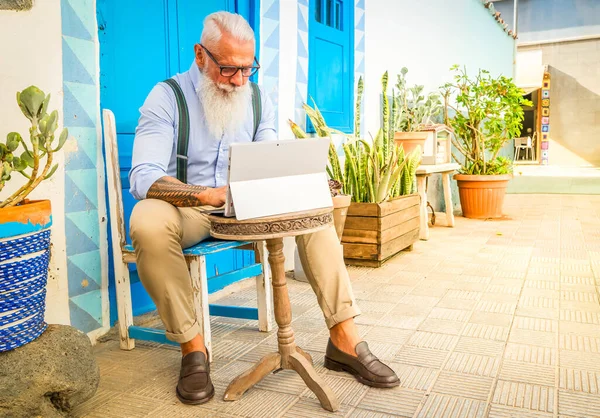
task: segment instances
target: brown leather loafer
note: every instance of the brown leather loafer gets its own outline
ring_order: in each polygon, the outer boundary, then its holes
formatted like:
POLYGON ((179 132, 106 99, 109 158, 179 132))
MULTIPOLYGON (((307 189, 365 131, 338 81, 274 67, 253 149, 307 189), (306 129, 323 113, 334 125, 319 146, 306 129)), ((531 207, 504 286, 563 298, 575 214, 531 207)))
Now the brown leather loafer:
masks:
POLYGON ((366 385, 378 388, 392 388, 400 385, 400 380, 392 369, 383 363, 369 350, 367 342, 363 341, 356 345, 355 350, 358 357, 354 357, 339 350, 329 338, 324 361, 324 366, 330 370, 347 372, 355 376, 358 381, 366 385))
POLYGON ((182 403, 195 405, 207 402, 214 396, 214 389, 210 377, 210 366, 204 353, 200 352, 190 352, 182 358, 180 377, 176 389, 176 393, 178 398, 182 403))

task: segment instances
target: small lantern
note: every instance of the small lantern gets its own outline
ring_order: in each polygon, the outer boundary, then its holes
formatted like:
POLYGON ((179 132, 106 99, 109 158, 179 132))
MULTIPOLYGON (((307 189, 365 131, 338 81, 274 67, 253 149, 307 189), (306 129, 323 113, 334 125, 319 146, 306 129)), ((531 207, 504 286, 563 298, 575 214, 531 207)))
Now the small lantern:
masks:
POLYGON ((422 165, 431 165, 451 163, 451 134, 452 132, 449 127, 443 124, 437 124, 433 125, 428 125, 420 129, 420 131, 427 132, 428 134, 423 147, 423 152, 422 165))

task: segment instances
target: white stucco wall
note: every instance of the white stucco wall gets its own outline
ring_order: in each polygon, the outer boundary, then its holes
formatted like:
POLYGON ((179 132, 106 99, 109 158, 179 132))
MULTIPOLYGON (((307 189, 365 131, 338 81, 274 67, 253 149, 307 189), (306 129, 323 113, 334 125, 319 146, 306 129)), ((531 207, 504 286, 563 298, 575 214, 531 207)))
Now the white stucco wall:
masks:
MULTIPOLYGON (((396 82, 398 73, 404 67, 408 67, 407 84, 411 87, 416 84, 424 85, 425 93, 438 90, 441 85, 452 79, 453 73, 448 69, 455 64, 466 66, 469 75, 476 75, 479 68, 488 70, 494 75, 502 74, 512 78, 515 52, 515 40, 505 32, 479 0, 433 0, 425 1, 403 0, 367 0, 366 7, 365 38, 366 42, 365 59, 365 74, 363 134, 368 137, 369 133, 375 136, 380 126, 381 77, 385 71, 389 72, 388 95, 396 82)), ((428 199, 436 211, 445 210, 443 198, 440 174, 429 177, 428 199)), ((455 211, 460 209, 458 194, 455 182, 453 182, 453 202, 455 211)))
MULTIPOLYGON (((28 121, 22 114, 16 103, 15 93, 31 85, 35 85, 51 96, 49 109, 59 111, 60 118, 58 131, 62 130, 63 115, 61 25, 60 0, 36 1, 32 10, 24 12, 0 11, 0 106, 0 136, 3 142, 8 132, 19 131, 24 138, 28 138, 28 121)), ((64 155, 60 152, 54 157, 60 166, 51 179, 43 182, 29 197, 36 199, 51 199, 53 217, 52 236, 52 254, 47 292, 46 322, 69 324, 69 317, 64 206, 64 155)), ((0 199, 6 198, 10 193, 22 185, 24 178, 17 174, 3 192, 0 199)))
POLYGON ((512 75, 514 40, 505 33, 479 0, 433 0, 427 1, 401 0, 370 0, 366 2, 365 101, 365 128, 374 135, 380 126, 379 104, 381 87, 380 79, 385 71, 389 71, 390 86, 388 91, 391 95, 391 86, 396 84, 397 75, 403 66, 408 68, 407 81, 409 85, 423 84, 426 92, 437 90, 442 84, 451 79, 450 67, 455 64, 465 65, 469 73, 476 73, 479 68, 489 69, 493 74, 512 75))

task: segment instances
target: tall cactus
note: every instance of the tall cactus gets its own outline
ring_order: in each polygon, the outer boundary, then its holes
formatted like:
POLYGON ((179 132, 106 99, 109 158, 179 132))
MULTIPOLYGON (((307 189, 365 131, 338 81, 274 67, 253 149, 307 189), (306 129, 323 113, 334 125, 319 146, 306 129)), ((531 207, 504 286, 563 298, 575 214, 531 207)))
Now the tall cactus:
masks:
MULTIPOLYGON (((328 173, 331 178, 343 184, 343 192, 352 195, 352 202, 362 202, 379 203, 391 198, 412 193, 416 169, 419 164, 420 152, 419 148, 407 156, 402 147, 397 145, 392 138, 399 108, 396 104, 396 97, 394 93, 394 99, 391 118, 389 104, 386 93, 387 87, 387 71, 382 78, 383 96, 383 123, 371 144, 360 138, 360 106, 363 89, 362 77, 357 90, 355 129, 354 135, 346 135, 346 140, 342 146, 345 157, 343 172, 340 166, 339 159, 332 144, 330 147, 328 173)), ((313 125, 318 136, 329 136, 333 133, 345 135, 339 131, 328 127, 322 115, 317 107, 313 108, 304 103, 304 108, 313 125)), ((292 131, 297 138, 304 138, 308 136, 300 127, 290 120, 289 123, 292 131)))
POLYGON ((65 127, 59 136, 58 144, 54 147, 55 132, 58 127, 58 111, 54 110, 48 115, 47 110, 50 99, 50 94, 46 95, 43 91, 35 86, 31 86, 16 94, 17 104, 26 118, 30 121, 31 125, 29 130, 30 136, 31 150, 18 132, 9 132, 5 144, 0 143, 0 191, 2 190, 6 182, 12 179, 12 172, 18 172, 28 179, 26 183, 6 199, 0 202, 0 208, 19 205, 42 181, 51 177, 59 165, 53 164, 53 155, 63 147, 68 136, 68 131, 65 127), (25 149, 19 157, 14 155, 20 144, 25 149), (46 160, 40 174, 40 163, 45 156, 46 160), (31 172, 27 172, 31 168, 31 172))
POLYGON ((383 146, 383 155, 384 159, 387 159, 389 152, 389 102, 387 96, 388 72, 386 71, 382 77, 381 81, 382 85, 382 124, 383 146))

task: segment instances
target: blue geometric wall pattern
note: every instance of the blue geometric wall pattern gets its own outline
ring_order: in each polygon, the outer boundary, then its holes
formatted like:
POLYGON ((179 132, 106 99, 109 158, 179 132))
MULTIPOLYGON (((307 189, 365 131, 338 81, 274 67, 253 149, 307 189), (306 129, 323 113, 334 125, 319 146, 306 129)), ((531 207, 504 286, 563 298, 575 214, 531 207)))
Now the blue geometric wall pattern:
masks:
MULTIPOLYGON (((355 68, 355 86, 356 86, 360 77, 362 77, 364 82, 365 70, 365 0, 355 0, 355 13, 354 17, 355 25, 355 52, 354 56, 355 68)), ((363 104, 361 108, 361 113, 360 118, 362 122, 364 119, 364 97, 363 99, 363 104)))
POLYGON ((86 333, 90 332, 102 327, 102 263, 99 245, 100 237, 100 226, 98 212, 97 122, 98 104, 97 51, 96 46, 97 39, 95 23, 96 13, 94 0, 61 0, 63 82, 64 100, 63 106, 64 124, 69 130, 70 138, 77 143, 70 151, 65 153, 65 204, 66 216, 65 223, 70 315, 71 324, 86 333))
POLYGON ((308 61, 309 57, 308 40, 308 18, 309 0, 298 0, 297 11, 297 62, 296 79, 295 102, 295 121, 305 130, 306 120, 305 113, 302 105, 307 102, 308 78, 308 61))
POLYGON ((261 12, 260 27, 260 40, 261 44, 260 49, 262 73, 262 86, 273 104, 275 111, 275 119, 277 127, 278 115, 279 85, 279 69, 280 25, 280 0, 261 0, 260 7, 261 12))

